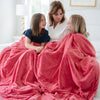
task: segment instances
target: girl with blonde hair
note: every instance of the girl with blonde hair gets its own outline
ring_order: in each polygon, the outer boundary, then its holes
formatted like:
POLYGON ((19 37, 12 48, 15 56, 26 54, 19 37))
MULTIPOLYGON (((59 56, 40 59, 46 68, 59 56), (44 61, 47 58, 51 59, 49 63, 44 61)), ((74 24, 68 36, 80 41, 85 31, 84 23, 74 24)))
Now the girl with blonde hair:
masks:
POLYGON ((82 34, 86 37, 88 37, 89 34, 86 29, 86 24, 84 18, 80 15, 72 15, 69 19, 68 23, 67 24, 67 29, 70 30, 70 31, 76 33, 74 34, 78 33, 82 34))

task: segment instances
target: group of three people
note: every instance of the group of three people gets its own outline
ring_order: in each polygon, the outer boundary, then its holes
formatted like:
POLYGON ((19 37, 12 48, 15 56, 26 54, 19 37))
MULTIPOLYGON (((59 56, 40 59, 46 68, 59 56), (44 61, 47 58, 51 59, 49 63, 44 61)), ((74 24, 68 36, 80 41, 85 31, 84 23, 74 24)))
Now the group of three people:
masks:
POLYGON ((99 65, 97 61, 96 62, 95 50, 91 43, 85 38, 88 37, 88 33, 87 33, 85 21, 83 17, 79 15, 73 15, 70 17, 68 23, 66 18, 65 17, 65 11, 61 2, 59 1, 53 1, 50 6, 49 19, 50 25, 49 23, 48 30, 45 29, 46 21, 45 17, 43 14, 39 13, 33 15, 31 21, 30 29, 26 30, 23 34, 25 35, 19 41, 14 43, 11 46, 4 48, 0 54, 0 96, 5 99, 10 100, 93 100, 97 90, 99 79, 99 65))

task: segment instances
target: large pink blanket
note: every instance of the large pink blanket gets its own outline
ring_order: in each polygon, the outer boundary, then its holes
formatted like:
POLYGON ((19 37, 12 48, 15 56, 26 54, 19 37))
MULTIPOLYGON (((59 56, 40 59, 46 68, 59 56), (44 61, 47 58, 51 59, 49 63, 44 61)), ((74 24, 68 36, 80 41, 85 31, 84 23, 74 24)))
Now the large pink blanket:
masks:
MULTIPOLYGON (((25 48, 24 41, 26 39, 22 38, 19 42, 17 42, 6 48, 1 52, 0 57, 0 95, 3 99, 8 100, 93 100, 94 95, 95 96, 98 85, 99 79, 99 65, 97 61, 96 60, 95 54, 95 50, 93 46, 91 44, 83 35, 70 33, 70 34, 65 36, 61 41, 57 42, 52 42, 47 44, 44 49, 41 53, 37 55, 36 51, 30 50, 25 48)), ((39 44, 32 43, 32 44, 37 45, 39 44)))

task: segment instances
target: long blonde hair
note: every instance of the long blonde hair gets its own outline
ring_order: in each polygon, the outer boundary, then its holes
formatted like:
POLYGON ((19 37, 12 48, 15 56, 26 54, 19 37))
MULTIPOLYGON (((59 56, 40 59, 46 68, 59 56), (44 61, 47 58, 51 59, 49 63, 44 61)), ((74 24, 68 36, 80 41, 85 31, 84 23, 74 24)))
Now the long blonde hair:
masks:
MULTIPOLYGON (((41 17, 44 16, 44 15, 40 13, 37 13, 33 15, 31 21, 30 27, 32 30, 32 36, 38 36, 39 34, 39 25, 41 21, 41 17)), ((43 28, 41 31, 42 34, 45 34, 45 30, 43 28)))
POLYGON ((88 37, 89 34, 86 29, 86 24, 84 18, 80 15, 72 15, 71 17, 71 21, 74 34, 75 33, 80 33, 84 35, 86 37, 88 37))
POLYGON ((63 14, 63 17, 61 21, 62 24, 65 20, 65 11, 63 5, 60 1, 53 1, 50 5, 49 18, 49 22, 51 27, 53 24, 54 20, 52 15, 56 13, 59 9, 61 9, 63 14))

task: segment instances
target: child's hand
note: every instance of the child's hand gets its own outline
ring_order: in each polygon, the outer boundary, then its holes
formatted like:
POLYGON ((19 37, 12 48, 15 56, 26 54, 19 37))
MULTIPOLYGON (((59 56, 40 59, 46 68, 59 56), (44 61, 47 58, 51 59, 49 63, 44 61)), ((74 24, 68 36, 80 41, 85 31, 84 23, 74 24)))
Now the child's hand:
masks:
POLYGON ((36 47, 36 52, 39 53, 42 51, 44 47, 42 46, 38 47, 36 47))

